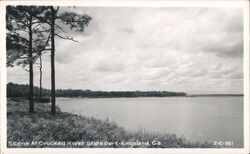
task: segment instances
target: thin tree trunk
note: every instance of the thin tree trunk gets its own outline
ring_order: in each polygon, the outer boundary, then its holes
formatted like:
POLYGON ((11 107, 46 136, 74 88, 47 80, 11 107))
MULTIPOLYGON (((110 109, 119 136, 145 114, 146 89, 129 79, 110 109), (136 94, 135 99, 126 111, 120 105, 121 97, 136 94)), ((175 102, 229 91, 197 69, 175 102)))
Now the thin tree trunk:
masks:
POLYGON ((29 111, 30 113, 34 113, 34 109, 33 94, 33 62, 32 47, 32 17, 30 14, 29 27, 29 111))
POLYGON ((39 91, 40 89, 39 93, 40 101, 42 101, 42 55, 40 52, 40 87, 39 91))
POLYGON ((56 103, 55 96, 55 66, 54 62, 55 54, 55 46, 54 33, 55 17, 55 11, 52 5, 51 8, 51 102, 52 104, 51 109, 51 113, 54 115, 56 113, 55 104, 56 103))

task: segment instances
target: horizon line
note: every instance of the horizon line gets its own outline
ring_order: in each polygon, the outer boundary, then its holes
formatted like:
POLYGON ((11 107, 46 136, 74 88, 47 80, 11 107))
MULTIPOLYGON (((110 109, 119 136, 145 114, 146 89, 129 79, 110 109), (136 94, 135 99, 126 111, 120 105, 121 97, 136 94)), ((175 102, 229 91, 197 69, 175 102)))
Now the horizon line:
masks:
MULTIPOLYGON (((96 91, 105 92, 137 92, 135 91, 144 92, 170 92, 181 93, 185 93, 187 97, 188 96, 205 95, 243 95, 244 97, 244 93, 188 93, 183 91, 179 91, 163 90, 97 90, 85 89, 81 89, 65 88, 58 88, 55 90, 78 90, 87 91, 98 92, 96 91)), ((9 81, 6 85, 6 88, 9 83, 20 85, 30 85, 28 84, 21 84, 10 82, 9 81)), ((45 90, 51 90, 48 88, 41 88, 45 90)), ((40 87, 38 86, 33 86, 38 88, 40 87)))

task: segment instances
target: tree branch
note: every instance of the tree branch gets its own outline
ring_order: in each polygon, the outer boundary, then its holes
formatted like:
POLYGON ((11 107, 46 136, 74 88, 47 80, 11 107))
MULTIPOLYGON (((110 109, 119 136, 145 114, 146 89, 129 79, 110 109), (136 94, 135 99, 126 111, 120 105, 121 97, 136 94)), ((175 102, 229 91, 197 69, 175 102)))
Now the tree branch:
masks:
POLYGON ((75 41, 73 37, 66 36, 64 37, 58 34, 54 34, 57 36, 62 39, 70 40, 75 42, 79 42, 76 40, 75 41))

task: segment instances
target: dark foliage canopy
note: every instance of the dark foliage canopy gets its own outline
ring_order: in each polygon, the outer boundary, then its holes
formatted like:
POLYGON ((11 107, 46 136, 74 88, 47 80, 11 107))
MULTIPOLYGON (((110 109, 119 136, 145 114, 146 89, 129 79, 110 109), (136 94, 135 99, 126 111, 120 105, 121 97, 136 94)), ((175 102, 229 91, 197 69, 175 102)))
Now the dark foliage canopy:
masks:
MULTIPOLYGON (((58 97, 86 97, 93 98, 106 97, 110 98, 115 97, 162 97, 181 96, 185 96, 187 95, 183 92, 179 92, 159 91, 99 91, 83 90, 77 89, 79 90, 68 89, 62 90, 64 89, 57 89, 54 94, 58 97)), ((27 97, 29 92, 29 85, 21 85, 13 83, 8 83, 7 88, 7 96, 10 97, 27 97)), ((46 89, 43 89, 43 95, 49 97, 50 95, 50 90, 46 89)), ((38 97, 39 95, 39 89, 38 87, 34 87, 34 96, 38 97)))

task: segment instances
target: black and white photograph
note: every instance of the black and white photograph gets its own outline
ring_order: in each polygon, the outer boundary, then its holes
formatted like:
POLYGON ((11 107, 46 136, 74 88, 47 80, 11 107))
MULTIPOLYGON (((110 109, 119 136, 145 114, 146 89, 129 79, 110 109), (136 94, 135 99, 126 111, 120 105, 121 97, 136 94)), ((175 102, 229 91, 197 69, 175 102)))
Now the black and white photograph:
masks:
POLYGON ((198 6, 142 6, 121 5, 115 6, 77 5, 67 5, 39 3, 37 5, 6 3, 4 7, 4 32, 3 36, 5 45, 2 49, 6 50, 4 55, 5 63, 0 62, 6 73, 6 81, 0 83, 6 90, 5 102, 0 103, 6 107, 5 115, 6 119, 6 149, 41 149, 45 148, 84 149, 180 149, 245 149, 249 147, 248 130, 245 121, 249 118, 248 111, 249 98, 248 85, 249 74, 245 74, 249 66, 249 49, 246 50, 245 31, 250 27, 245 27, 245 9, 244 5, 226 7, 198 6))

